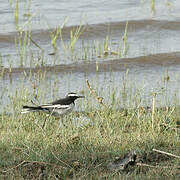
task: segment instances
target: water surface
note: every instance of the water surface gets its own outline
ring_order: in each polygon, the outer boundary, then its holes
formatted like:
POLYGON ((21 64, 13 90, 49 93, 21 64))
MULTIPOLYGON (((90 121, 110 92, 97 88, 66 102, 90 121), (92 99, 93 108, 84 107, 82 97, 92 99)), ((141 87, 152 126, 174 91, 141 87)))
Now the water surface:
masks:
MULTIPOLYGON (((63 96, 70 91, 83 92, 87 95, 88 99, 93 101, 88 95, 89 93, 86 84, 86 78, 90 81, 99 94, 104 97, 107 103, 111 103, 111 96, 115 90, 117 99, 119 98, 121 106, 137 106, 137 101, 142 105, 151 105, 152 96, 152 92, 158 92, 158 97, 159 105, 166 105, 173 104, 175 99, 178 100, 180 94, 178 89, 179 85, 180 49, 180 16, 179 12, 180 2, 176 0, 168 1, 159 1, 155 3, 155 12, 151 8, 151 1, 128 0, 118 1, 106 1, 102 0, 98 1, 90 1, 84 0, 76 1, 72 0, 68 1, 57 1, 53 0, 49 1, 19 1, 19 10, 18 27, 14 17, 16 2, 11 3, 1 0, 1 11, 0 32, 1 74, 5 74, 1 77, 1 89, 0 93, 2 106, 1 110, 6 110, 8 106, 13 112, 13 98, 17 97, 22 101, 30 103, 32 96, 39 95, 39 103, 50 101, 63 96), (65 49, 61 39, 57 38, 57 50, 55 55, 48 55, 55 51, 52 46, 50 34, 59 26, 61 27, 66 18, 68 22, 63 26, 62 33, 63 39, 66 46, 70 45, 70 31, 75 30, 80 26, 85 29, 75 44, 73 52, 65 49), (19 42, 18 28, 22 30, 31 31, 31 37, 41 48, 39 48, 29 40, 29 43, 24 49, 19 42), (128 21, 127 42, 127 53, 123 55, 123 38, 127 21, 128 21), (103 55, 103 49, 106 37, 108 37, 109 54, 103 55), (114 55, 110 52, 118 52, 114 55), (126 90, 126 99, 124 94, 126 90)), ((83 105, 78 108, 86 107, 87 100, 83 105)))

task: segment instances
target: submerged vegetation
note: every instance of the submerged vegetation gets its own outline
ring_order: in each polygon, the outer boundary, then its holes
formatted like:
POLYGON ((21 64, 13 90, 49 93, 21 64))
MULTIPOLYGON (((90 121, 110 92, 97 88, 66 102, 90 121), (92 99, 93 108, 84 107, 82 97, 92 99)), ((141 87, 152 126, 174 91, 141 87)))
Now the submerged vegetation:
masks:
MULTIPOLYGON (((140 87, 132 88, 136 83, 130 84, 128 76, 129 70, 123 73, 121 87, 116 88, 114 77, 110 79, 112 87, 108 87, 98 88, 101 81, 98 77, 99 69, 99 61, 108 58, 116 58, 125 57, 128 53, 128 21, 124 27, 124 31, 121 33, 119 42, 114 45, 110 35, 107 33, 103 40, 84 40, 88 35, 87 31, 88 25, 81 25, 71 29, 68 33, 68 38, 63 35, 67 35, 64 29, 67 20, 66 18, 63 25, 48 31, 49 42, 52 50, 50 53, 33 38, 31 27, 31 19, 33 15, 29 11, 26 15, 27 21, 21 26, 19 22, 19 2, 14 3, 9 1, 12 8, 14 4, 14 12, 17 34, 15 41, 18 56, 19 67, 46 67, 48 58, 53 57, 55 62, 50 65, 61 64, 62 57, 66 59, 71 58, 72 62, 82 60, 86 62, 93 59, 96 63, 96 74, 93 82, 84 79, 90 79, 86 73, 84 73, 84 78, 80 86, 77 82, 77 74, 59 74, 54 71, 49 72, 39 69, 33 71, 21 71, 20 76, 16 79, 16 73, 12 73, 13 64, 9 55, 9 67, 3 65, 4 57, 0 57, 0 62, 2 66, 0 70, 0 80, 9 79, 9 88, 4 85, 4 89, 1 89, 1 100, 6 94, 5 105, 1 101, 0 128, 0 179, 116 179, 180 179, 180 107, 177 105, 179 101, 174 94, 174 104, 170 106, 165 105, 159 101, 157 96, 161 95, 168 104, 168 91, 167 90, 171 76, 167 70, 162 80, 163 87, 146 95, 148 103, 145 102, 141 95, 144 91, 144 86, 140 87), (71 75, 80 92, 85 95, 86 99, 77 103, 78 110, 66 116, 62 125, 62 119, 58 119, 54 117, 39 113, 20 114, 22 105, 32 103, 36 104, 45 103, 58 97, 60 90, 65 86, 69 87, 70 79, 71 75), (124 169, 118 165, 119 159, 123 159, 126 154, 133 151, 137 154, 133 164, 129 163, 124 169), (18 81, 22 81, 15 90, 14 79, 18 81), (59 82, 64 78, 67 83, 64 85, 59 82), (116 164, 116 168, 112 168, 112 164, 116 164), (53 74, 53 79, 50 78, 50 73, 53 74), (92 86, 96 84, 96 88, 92 86)), ((155 12, 155 1, 151 1, 151 9, 155 12)), ((28 1, 28 10, 32 1, 28 1)), ((108 76, 113 76, 113 72, 109 72, 108 76)))

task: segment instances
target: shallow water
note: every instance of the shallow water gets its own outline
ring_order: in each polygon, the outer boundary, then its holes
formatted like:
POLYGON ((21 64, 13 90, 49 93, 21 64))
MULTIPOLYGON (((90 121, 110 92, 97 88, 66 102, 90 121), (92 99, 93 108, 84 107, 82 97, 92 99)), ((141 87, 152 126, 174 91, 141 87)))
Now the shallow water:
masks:
MULTIPOLYGON (((97 24, 111 22, 118 22, 130 20, 139 20, 150 19, 153 17, 153 19, 166 20, 173 20, 178 21, 180 17, 179 13, 179 9, 180 3, 178 0, 164 1, 156 1, 155 6, 156 15, 152 16, 151 1, 137 0, 123 0, 119 1, 115 0, 110 1, 106 0, 92 0, 94 1, 82 0, 77 1, 73 0, 65 1, 48 0, 40 1, 41 0, 34 1, 28 0, 30 1, 19 1, 19 23, 24 24, 28 18, 28 14, 30 14, 32 19, 32 29, 47 29, 56 27, 57 25, 61 25, 64 21, 65 17, 69 18, 67 25, 70 26, 79 25, 83 20, 83 23, 93 24, 97 24)), ((1 0, 1 23, 0 21, 1 28, 0 33, 10 32, 14 32, 16 29, 14 22, 14 13, 16 5, 16 1, 5 1, 1 0)))
MULTIPOLYGON (((140 63, 143 58, 135 59, 132 64, 133 59, 124 59, 124 64, 115 61, 106 61, 107 65, 110 63, 112 68, 106 68, 110 66, 106 66, 105 63, 99 64, 99 71, 96 71, 94 67, 94 63, 88 64, 84 64, 82 69, 76 64, 73 66, 69 67, 69 65, 64 66, 64 71, 61 71, 61 66, 57 66, 57 69, 27 69, 19 68, 12 72, 10 79, 8 72, 2 80, 3 82, 1 89, 6 89, 2 93, 4 102, 1 103, 9 102, 11 111, 13 112, 12 108, 13 104, 11 97, 16 96, 17 99, 20 99, 29 104, 31 104, 31 100, 33 100, 36 95, 39 104, 49 102, 60 97, 64 97, 66 93, 72 91, 80 93, 85 93, 86 99, 77 102, 76 110, 88 109, 98 105, 97 101, 89 95, 89 91, 85 80, 88 79, 90 83, 97 91, 99 96, 103 96, 105 104, 111 105, 113 97, 113 92, 115 92, 115 97, 116 99, 122 107, 129 108, 140 106, 151 106, 152 102, 152 94, 157 92, 157 97, 156 106, 167 106, 179 103, 180 94, 179 90, 180 76, 179 70, 180 66, 180 59, 178 58, 178 54, 173 54, 169 57, 173 60, 172 66, 168 61, 163 60, 158 63, 156 61, 148 63, 140 63), (32 74, 30 79, 29 77, 30 71, 32 74), (90 68, 86 70, 85 66, 90 68), (117 65, 118 69, 114 69, 117 65)), ((152 59, 157 59, 158 57, 149 56, 152 59)))
MULTIPOLYGON (((87 1, 82 0, 78 1, 71 0, 67 2, 51 0, 52 1, 19 1, 19 27, 25 30, 31 28, 31 37, 44 51, 43 55, 39 48, 32 43, 24 49, 19 44, 14 42, 19 38, 16 29, 14 13, 16 7, 15 2, 11 3, 7 2, 1 0, 0 40, 1 66, 0 73, 4 72, 3 76, 0 80, 1 92, 0 90, 1 102, 1 110, 6 111, 8 107, 12 112, 13 102, 12 98, 16 96, 22 100, 23 92, 19 89, 28 89, 22 101, 26 101, 38 93, 40 103, 49 101, 64 96, 67 92, 72 91, 83 92, 87 95, 89 94, 85 80, 88 79, 97 90, 100 96, 103 96, 107 104, 111 103, 113 93, 115 90, 117 99, 119 98, 121 106, 129 107, 139 105, 151 105, 152 96, 152 92, 158 92, 157 104, 163 106, 178 103, 178 99, 180 95, 179 91, 180 51, 180 15, 179 13, 180 1, 176 0, 168 1, 158 1, 155 5, 155 13, 152 12, 150 1, 130 0, 132 1, 106 1, 102 0, 98 1, 87 1), (68 20, 62 31, 62 34, 65 44, 69 46, 70 38, 70 32, 81 24, 84 31, 76 42, 74 52, 66 51, 63 47, 62 41, 58 37, 57 44, 57 51, 55 55, 48 55, 54 51, 51 43, 50 32, 54 31, 56 27, 63 24, 67 16, 68 20), (121 55, 114 55, 110 52, 119 52, 119 46, 123 50, 123 37, 127 20, 128 22, 127 45, 127 54, 121 55), (106 56, 98 56, 97 50, 100 43, 102 47, 107 35, 109 38, 109 54, 106 56), (127 69, 129 72, 127 77, 126 75, 127 69), (168 75, 169 81, 165 80, 168 75), (29 17, 30 23, 27 23, 29 17)), ((86 107, 86 100, 76 108, 86 107)), ((88 96, 88 100, 95 101, 88 96)))

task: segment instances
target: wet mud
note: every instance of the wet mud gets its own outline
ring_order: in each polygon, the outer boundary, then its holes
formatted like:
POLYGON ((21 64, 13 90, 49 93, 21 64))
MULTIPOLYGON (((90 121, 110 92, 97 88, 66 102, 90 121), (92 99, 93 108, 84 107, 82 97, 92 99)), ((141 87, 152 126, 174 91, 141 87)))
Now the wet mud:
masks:
POLYGON ((123 58, 111 60, 103 61, 98 61, 82 62, 78 62, 70 64, 64 64, 52 66, 46 66, 31 68, 27 67, 11 68, 5 68, 1 67, 0 72, 0 73, 9 74, 16 74, 24 72, 28 73, 29 72, 35 73, 38 72, 42 72, 47 71, 45 72, 60 73, 84 73, 105 72, 111 72, 126 71, 127 69, 138 68, 144 69, 149 68, 153 68, 153 66, 167 67, 172 66, 176 66, 180 65, 180 52, 176 52, 178 53, 168 53, 145 56, 133 58, 123 58))
MULTIPOLYGON (((94 38, 103 37, 108 34, 120 35, 119 34, 119 33, 123 33, 126 25, 127 21, 123 21, 121 22, 115 22, 90 25, 86 24, 87 25, 82 25, 81 28, 84 31, 82 32, 80 38, 94 38)), ((158 20, 130 20, 132 21, 128 21, 128 31, 129 33, 134 32, 141 30, 147 30, 149 31, 153 29, 162 30, 168 30, 179 31, 180 27, 180 23, 176 21, 158 20)), ((52 29, 44 30, 45 29, 38 30, 34 30, 31 32, 31 36, 34 40, 39 41, 43 40, 42 41, 50 39, 50 33, 52 32, 56 32, 56 28, 52 29)), ((0 34, 0 43, 6 42, 7 43, 14 43, 14 39, 18 39, 19 34, 17 32, 7 33, 0 34)), ((75 30, 81 26, 77 25, 75 26, 66 26, 62 28, 62 36, 64 40, 70 38, 70 31, 75 30)))

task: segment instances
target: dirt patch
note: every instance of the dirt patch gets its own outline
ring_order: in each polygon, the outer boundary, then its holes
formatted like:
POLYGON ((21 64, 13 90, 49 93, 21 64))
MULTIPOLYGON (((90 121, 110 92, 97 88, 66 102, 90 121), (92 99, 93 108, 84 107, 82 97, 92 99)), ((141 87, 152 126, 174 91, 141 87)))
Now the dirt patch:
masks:
POLYGON ((139 156, 138 158, 138 162, 146 163, 148 164, 150 163, 152 165, 156 165, 162 162, 171 160, 173 158, 167 155, 163 154, 162 154, 155 152, 151 151, 153 152, 146 152, 139 156))

